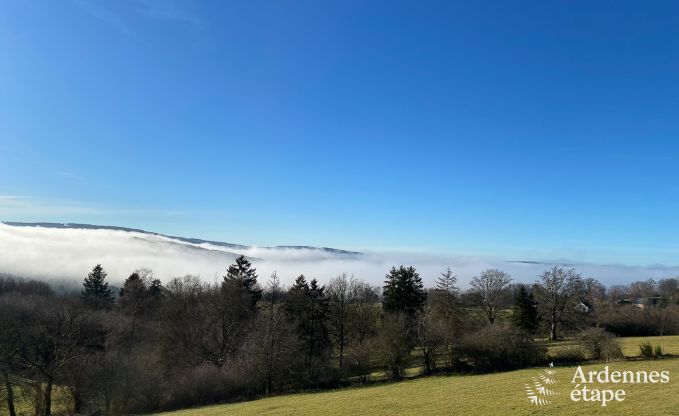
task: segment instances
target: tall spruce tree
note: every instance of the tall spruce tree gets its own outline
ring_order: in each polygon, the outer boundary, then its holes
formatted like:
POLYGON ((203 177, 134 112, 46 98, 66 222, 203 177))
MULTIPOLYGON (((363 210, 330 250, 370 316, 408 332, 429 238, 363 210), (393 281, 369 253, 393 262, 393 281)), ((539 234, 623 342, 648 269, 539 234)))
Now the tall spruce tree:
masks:
POLYGON ((516 291, 514 303, 512 311, 511 321, 516 327, 524 330, 531 334, 535 333, 539 326, 537 303, 536 303, 532 293, 528 291, 524 285, 520 285, 516 291))
POLYGON ((451 335, 456 330, 461 318, 461 309, 459 303, 459 289, 457 286, 457 278, 448 267, 436 281, 435 288, 429 292, 430 294, 431 305, 433 314, 439 318, 444 322, 447 329, 447 333, 451 335))
POLYGON ((83 281, 83 288, 81 292, 81 298, 85 304, 95 309, 108 309, 114 304, 114 298, 111 290, 106 281, 107 274, 100 264, 97 264, 83 281))
POLYGON ((250 262, 243 254, 236 258, 236 259, 234 264, 230 265, 224 278, 224 283, 226 284, 236 282, 240 284, 249 293, 252 300, 252 308, 261 299, 262 291, 257 282, 258 276, 256 272, 256 268, 253 268, 250 262))
POLYGON ((304 276, 300 275, 286 294, 284 307, 289 319, 296 324, 298 337, 303 346, 305 354, 304 363, 307 367, 308 376, 313 380, 318 376, 319 367, 329 353, 330 343, 328 328, 328 298, 325 293, 325 287, 318 284, 316 279, 307 282, 304 276))
POLYGON ((424 306, 427 296, 424 290, 422 280, 414 267, 399 266, 399 268, 393 267, 386 276, 385 284, 383 288, 383 306, 386 311, 393 312, 402 312, 411 317, 424 306))

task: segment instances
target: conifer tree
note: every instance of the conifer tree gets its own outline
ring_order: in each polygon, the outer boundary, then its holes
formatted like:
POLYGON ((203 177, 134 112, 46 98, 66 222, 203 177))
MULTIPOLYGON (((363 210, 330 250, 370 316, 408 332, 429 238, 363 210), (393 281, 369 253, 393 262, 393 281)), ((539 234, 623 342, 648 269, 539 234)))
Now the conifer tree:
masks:
POLYGON ((111 290, 108 286, 108 282, 106 280, 107 274, 100 264, 97 264, 83 281, 83 288, 81 292, 81 297, 84 303, 95 309, 108 309, 114 304, 114 298, 111 290))
POLYGON ((305 364, 312 380, 317 377, 319 369, 319 363, 323 362, 329 352, 330 342, 328 327, 328 313, 329 301, 325 293, 325 287, 318 284, 316 279, 307 282, 304 276, 300 275, 287 293, 284 307, 289 318, 296 324, 298 337, 302 343, 305 354, 305 364))
POLYGON ((393 267, 387 275, 383 291, 384 300, 382 305, 386 311, 393 312, 402 312, 409 316, 412 316, 423 307, 428 295, 424 291, 422 280, 414 267, 399 266, 399 268, 393 267))
POLYGON ((224 278, 224 284, 238 283, 248 292, 251 298, 253 308, 262 295, 262 290, 257 283, 257 276, 256 269, 252 267, 250 262, 243 254, 242 256, 237 257, 234 264, 230 265, 224 278))
POLYGON ((516 293, 511 320, 516 327, 524 330, 532 334, 537 330, 539 322, 537 304, 534 299, 532 292, 529 292, 524 285, 520 285, 516 293))
POLYGON ((452 332, 459 322, 461 318, 461 309, 459 303, 459 289, 457 286, 457 278, 448 267, 436 281, 435 287, 430 293, 432 313, 444 321, 449 332, 452 332))

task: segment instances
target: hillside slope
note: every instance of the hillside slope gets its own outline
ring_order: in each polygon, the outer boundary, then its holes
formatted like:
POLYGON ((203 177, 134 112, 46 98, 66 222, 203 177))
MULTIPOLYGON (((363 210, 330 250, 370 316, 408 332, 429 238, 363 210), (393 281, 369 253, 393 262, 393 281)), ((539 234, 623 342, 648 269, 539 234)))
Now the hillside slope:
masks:
MULTIPOLYGON (((546 369, 536 368, 504 373, 484 375, 430 377, 398 383, 344 389, 329 392, 298 394, 269 398, 243 403, 205 407, 161 414, 165 416, 277 415, 422 415, 560 415, 570 416, 589 414, 627 416, 643 414, 668 415, 679 415, 679 378, 679 358, 651 361, 629 361, 610 364, 610 370, 647 371, 669 370, 671 376, 669 384, 657 384, 593 385, 599 388, 625 389, 626 393, 625 401, 609 403, 605 408, 598 403, 572 402, 569 396, 573 386, 570 382, 577 367, 555 367, 555 378, 560 382, 550 387, 558 395, 547 397, 551 404, 538 406, 531 403, 524 387, 546 369)), ((601 370, 605 364, 583 366, 585 371, 601 370)))

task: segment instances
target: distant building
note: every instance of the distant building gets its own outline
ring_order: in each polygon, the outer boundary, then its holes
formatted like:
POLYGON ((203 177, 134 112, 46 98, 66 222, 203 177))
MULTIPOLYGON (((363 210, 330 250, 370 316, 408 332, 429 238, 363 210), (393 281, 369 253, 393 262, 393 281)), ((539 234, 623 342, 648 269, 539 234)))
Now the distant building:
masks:
POLYGON ((579 312, 586 313, 587 313, 591 310, 590 309, 587 305, 582 302, 580 302, 575 306, 575 310, 579 312))

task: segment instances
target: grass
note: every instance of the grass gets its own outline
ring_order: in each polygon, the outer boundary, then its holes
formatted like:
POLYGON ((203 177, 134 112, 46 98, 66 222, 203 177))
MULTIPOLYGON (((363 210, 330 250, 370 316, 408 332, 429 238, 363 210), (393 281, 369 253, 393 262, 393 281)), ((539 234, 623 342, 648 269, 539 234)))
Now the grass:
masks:
MULTIPOLYGON (((671 376, 679 376, 679 359, 663 359, 648 361, 628 361, 609 364, 612 369, 637 371, 670 370, 671 379, 669 384, 631 384, 614 386, 626 390, 626 401, 619 403, 611 403, 602 408, 599 403, 572 402, 569 396, 572 386, 570 382, 574 374, 575 367, 556 367, 556 377, 560 382, 551 388, 559 394, 551 398, 552 404, 540 407, 531 404, 524 390, 524 386, 544 368, 536 368, 488 375, 446 376, 423 378, 396 383, 346 389, 320 393, 295 394, 235 404, 211 406, 162 414, 168 416, 271 415, 345 415, 349 414, 384 415, 404 414, 433 415, 448 414, 471 415, 578 415, 588 414, 605 415, 676 414, 679 407, 679 397, 676 393, 678 384, 671 376)), ((606 364, 591 364, 584 367, 585 371, 600 369, 606 364)), ((606 385, 596 385, 602 389, 606 385)))
MULTIPOLYGON (((320 414, 335 415, 358 414, 385 415, 402 414, 434 415, 443 414, 478 415, 512 414, 523 415, 579 415, 583 414, 612 415, 633 415, 651 412, 655 414, 675 414, 679 405, 679 397, 672 377, 669 384, 650 385, 625 385, 626 401, 602 407, 597 403, 573 403, 568 396, 573 387, 570 383, 576 366, 556 368, 559 383, 551 389, 559 394, 551 398, 552 404, 540 407, 531 404, 524 391, 524 386, 543 369, 530 369, 486 375, 428 377, 396 383, 344 389, 326 392, 294 394, 234 404, 211 406, 162 414, 170 416, 273 415, 313 415, 320 414)), ((679 355, 679 336, 658 337, 630 337, 618 339, 623 352, 627 357, 634 358, 639 356, 639 344, 648 341, 655 345, 663 344, 665 354, 679 355)), ((671 375, 679 374, 679 359, 673 358, 650 361, 629 361, 610 364, 611 369, 639 371, 669 370, 671 375)), ((549 344, 550 349, 564 348, 577 344, 573 340, 549 344)), ((591 364, 583 367, 587 371, 601 368, 606 364, 591 364)))
POLYGON ((679 336, 666 336, 662 337, 658 336, 652 336, 648 337, 633 337, 619 338, 621 348, 626 357, 637 357, 640 353, 639 345, 646 341, 651 343, 654 347, 657 345, 663 345, 664 354, 673 355, 679 355, 679 336))
MULTIPOLYGON (((570 383, 575 367, 556 367, 559 384, 551 388, 559 394, 550 400, 554 403, 541 407, 531 405, 523 388, 543 369, 538 368, 486 375, 444 376, 421 378, 395 383, 384 383, 368 386, 361 386, 325 392, 293 394, 234 404, 210 406, 161 414, 165 416, 278 415, 315 415, 319 414, 336 415, 359 414, 383 415, 404 414, 432 415, 447 414, 472 415, 571 415, 594 414, 600 415, 679 414, 679 397, 674 376, 679 377, 679 358, 646 361, 629 361, 610 364, 611 370, 670 370, 671 383, 656 385, 623 385, 627 393, 626 402, 613 403, 605 407, 590 403, 573 403, 568 396, 572 387, 570 383)), ((618 339, 625 355, 631 358, 639 356, 639 345, 646 340, 655 346, 661 344, 661 337, 629 337, 618 339)), ((679 336, 667 336, 662 340, 666 354, 679 355, 679 336)), ((573 340, 549 344, 551 349, 563 348, 575 344, 573 340)), ((57 400, 55 413, 65 412, 65 401, 57 400)), ((32 414, 25 401, 21 406, 21 415, 32 414)), ((584 367, 585 371, 602 368, 605 364, 592 364, 584 367)), ((420 370, 416 367, 409 369, 409 375, 415 375, 420 370)), ((0 415, 6 410, 0 408, 0 415)))
MULTIPOLYGON (((626 357, 631 358, 640 357, 640 350, 639 346, 644 342, 649 342, 654 346, 659 345, 663 345, 664 354, 679 356, 679 336, 666 336, 662 337, 658 336, 649 336, 645 337, 625 337, 617 338, 623 353, 626 357)), ((575 340, 566 340, 546 344, 549 352, 555 352, 573 346, 577 346, 578 342, 575 340)))
MULTIPOLYGON (((35 409, 29 397, 35 395, 34 391, 26 389, 24 390, 19 386, 15 385, 13 389, 15 396, 15 409, 18 416, 31 416, 35 415, 35 409)), ((52 412, 55 416, 68 414, 68 411, 72 406, 69 392, 64 388, 59 386, 55 386, 52 395, 52 412)), ((4 415, 8 414, 5 398, 5 392, 3 389, 0 404, 0 415, 4 415)))

